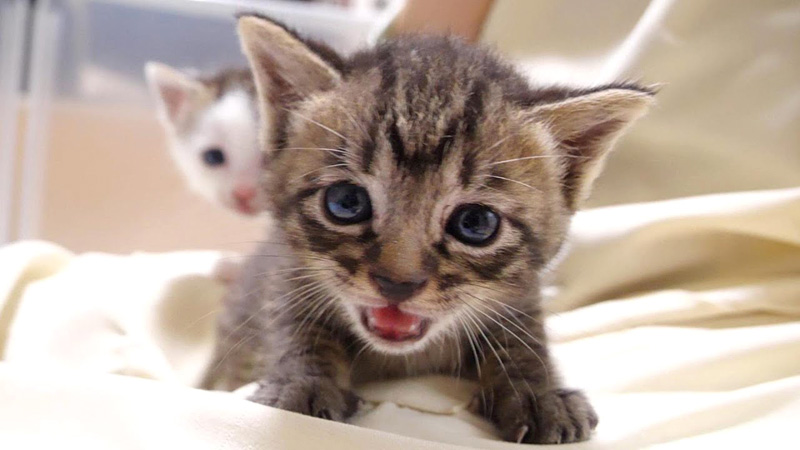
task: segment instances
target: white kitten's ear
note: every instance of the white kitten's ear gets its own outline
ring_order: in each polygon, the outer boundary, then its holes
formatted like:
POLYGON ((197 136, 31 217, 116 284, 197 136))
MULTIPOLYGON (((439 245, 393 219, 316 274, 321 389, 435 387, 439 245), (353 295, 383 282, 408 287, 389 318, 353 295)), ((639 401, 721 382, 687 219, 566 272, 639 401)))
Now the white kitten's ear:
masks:
POLYGON ((272 106, 277 106, 276 111, 321 90, 326 90, 336 85, 341 78, 341 59, 331 48, 315 41, 302 39, 293 32, 276 22, 264 17, 255 15, 243 15, 238 18, 238 31, 242 49, 248 60, 253 73, 263 117, 267 117, 263 109, 272 106))
POLYGON ((164 64, 156 62, 148 62, 145 66, 145 74, 150 89, 156 101, 161 118, 174 126, 179 126, 205 97, 208 90, 200 81, 193 77, 164 64))
POLYGON ((563 91, 562 99, 534 107, 532 112, 536 121, 543 124, 547 128, 559 149, 564 155, 563 191, 569 207, 574 210, 589 194, 592 184, 602 168, 605 159, 615 142, 623 133, 631 123, 645 114, 654 101, 654 90, 627 84, 623 84, 582 91, 563 91))

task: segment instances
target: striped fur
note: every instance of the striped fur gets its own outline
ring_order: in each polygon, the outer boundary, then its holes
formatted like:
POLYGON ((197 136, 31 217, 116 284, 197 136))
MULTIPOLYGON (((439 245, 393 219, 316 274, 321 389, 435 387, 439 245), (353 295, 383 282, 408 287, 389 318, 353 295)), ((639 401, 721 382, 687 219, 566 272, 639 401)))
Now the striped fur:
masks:
MULTIPOLYGON (((578 92, 555 88, 536 90, 492 52, 448 38, 408 37, 386 42, 334 65, 294 34, 264 18, 245 15, 238 26, 263 103, 277 94, 293 100, 282 119, 262 126, 274 126, 281 138, 262 143, 270 151, 263 183, 279 228, 260 252, 252 256, 243 284, 232 292, 221 331, 222 343, 209 380, 260 380, 255 401, 315 416, 343 420, 354 410, 351 384, 377 379, 428 373, 447 373, 480 381, 478 410, 496 423, 505 440, 544 443, 587 440, 598 419, 581 392, 563 389, 549 356, 540 300, 540 275, 562 246, 570 218, 614 140, 629 122, 642 114, 652 95, 646 88, 622 84, 578 92), (404 345, 387 345, 370 334, 360 320, 360 308, 386 305, 367 275, 377 267, 403 280, 423 276, 430 280, 422 292, 402 304, 403 310, 430 319, 430 328, 420 340, 404 345), (476 203, 491 207, 502 219, 495 239, 481 247, 463 244, 445 232, 445 224, 456 206, 476 203), (366 188, 372 202, 373 218, 358 225, 336 225, 322 211, 325 188, 343 180, 366 188)), ((232 388, 238 382, 223 381, 222 386, 232 388)))

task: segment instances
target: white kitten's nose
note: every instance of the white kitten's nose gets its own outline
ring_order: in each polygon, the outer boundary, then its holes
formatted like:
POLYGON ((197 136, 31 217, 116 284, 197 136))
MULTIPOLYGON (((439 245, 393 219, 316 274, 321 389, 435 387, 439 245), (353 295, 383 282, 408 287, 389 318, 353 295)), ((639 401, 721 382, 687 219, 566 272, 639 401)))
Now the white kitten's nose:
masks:
POLYGON ((236 206, 239 211, 245 214, 254 214, 257 212, 253 203, 257 193, 255 187, 244 185, 234 187, 233 196, 236 202, 236 206))

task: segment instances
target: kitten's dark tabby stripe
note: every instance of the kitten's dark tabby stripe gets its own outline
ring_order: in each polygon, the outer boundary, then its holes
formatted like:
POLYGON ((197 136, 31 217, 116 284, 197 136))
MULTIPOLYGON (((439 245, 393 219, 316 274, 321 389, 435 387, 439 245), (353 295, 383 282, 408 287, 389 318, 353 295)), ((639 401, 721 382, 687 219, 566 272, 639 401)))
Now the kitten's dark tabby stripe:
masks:
POLYGON ((270 143, 264 184, 278 228, 249 260, 239 285, 230 292, 220 324, 220 345, 205 385, 230 389, 256 379, 260 386, 252 401, 333 420, 345 420, 358 404, 350 386, 369 380, 429 373, 451 374, 479 381, 478 410, 494 422, 505 440, 538 443, 572 442, 588 439, 598 419, 582 392, 564 388, 550 359, 540 303, 540 274, 562 248, 571 215, 585 196, 615 138, 651 104, 652 91, 628 83, 580 91, 556 88, 535 89, 491 52, 449 38, 409 37, 391 41, 342 60, 264 17, 243 16, 238 29, 254 74, 261 108, 278 98, 291 100, 280 117, 264 117, 263 127, 274 126, 278 140, 270 143), (371 201, 372 215, 356 224, 334 223, 325 210, 327 188, 344 183, 361 187, 371 201), (492 211, 500 226, 485 244, 473 245, 459 239, 446 224, 463 204, 492 211), (402 322, 416 324, 398 340, 375 331, 375 311, 395 311, 387 326, 393 334, 402 322), (383 297, 388 285, 396 298, 383 297))

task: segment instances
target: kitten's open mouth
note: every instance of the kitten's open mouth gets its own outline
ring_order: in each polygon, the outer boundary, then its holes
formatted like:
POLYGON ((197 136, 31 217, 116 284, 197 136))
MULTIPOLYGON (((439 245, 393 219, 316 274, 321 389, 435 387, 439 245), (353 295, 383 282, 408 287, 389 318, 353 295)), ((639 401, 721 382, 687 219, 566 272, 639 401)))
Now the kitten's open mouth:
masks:
POLYGON ((393 342, 414 341, 422 338, 427 331, 430 320, 419 316, 401 311, 396 305, 377 308, 366 308, 362 309, 361 319, 364 326, 370 333, 384 340, 393 342))

